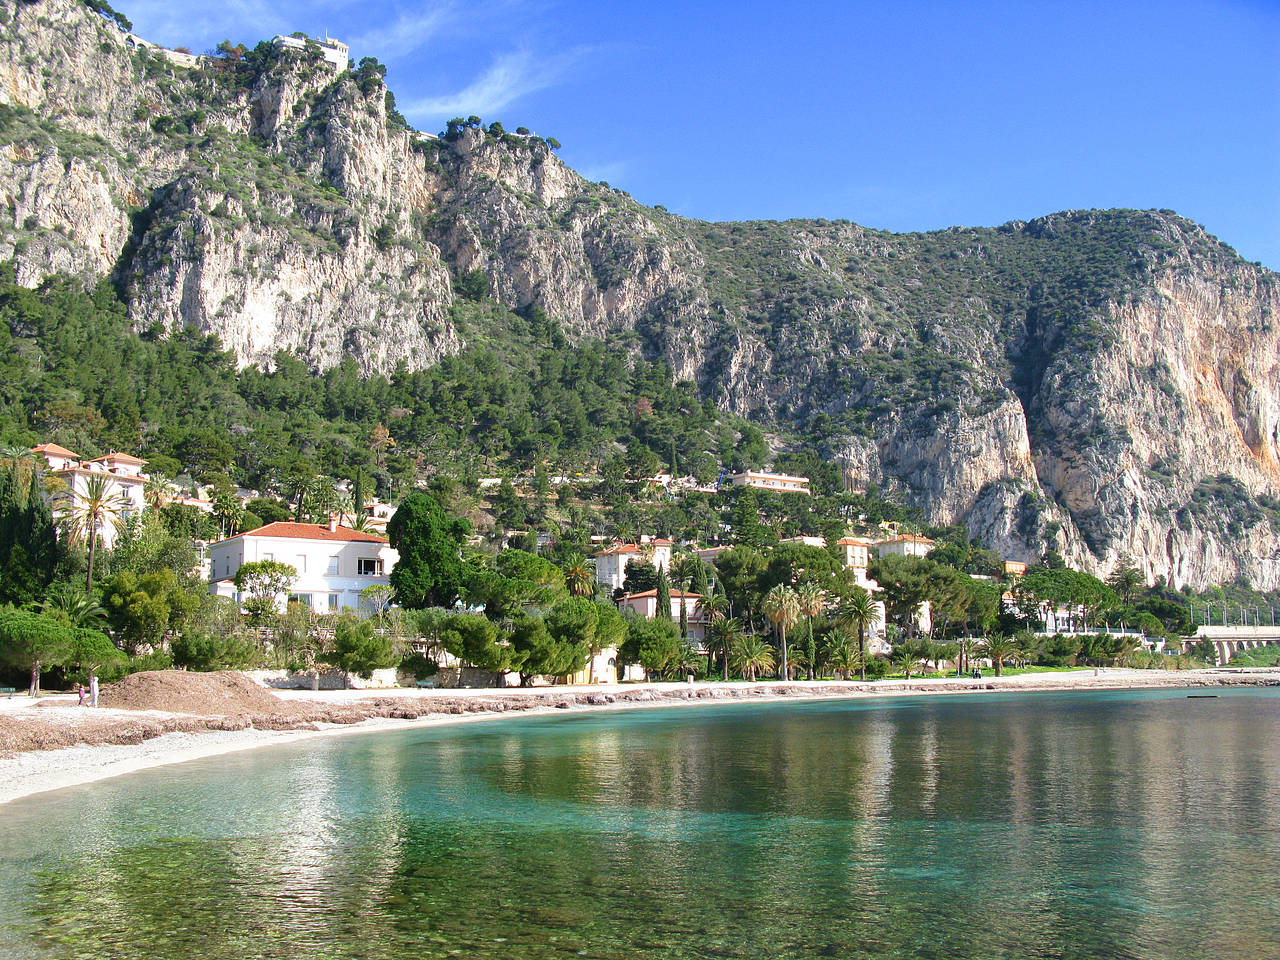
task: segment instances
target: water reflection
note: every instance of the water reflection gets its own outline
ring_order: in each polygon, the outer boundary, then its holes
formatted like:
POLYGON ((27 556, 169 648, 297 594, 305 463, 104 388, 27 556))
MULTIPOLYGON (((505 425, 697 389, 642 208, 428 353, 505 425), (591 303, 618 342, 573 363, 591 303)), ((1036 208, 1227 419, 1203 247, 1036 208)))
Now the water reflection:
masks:
POLYGON ((1272 801, 1280 775, 1280 696, 1258 692, 1199 702, 1168 694, 931 699, 892 704, 740 706, 578 717, 328 741, 178 767, 11 807, 0 858, 0 915, 30 955, 114 957, 544 957, 559 954, 599 957, 1266 957, 1280 954, 1280 900, 1277 896, 1280 815, 1272 801))

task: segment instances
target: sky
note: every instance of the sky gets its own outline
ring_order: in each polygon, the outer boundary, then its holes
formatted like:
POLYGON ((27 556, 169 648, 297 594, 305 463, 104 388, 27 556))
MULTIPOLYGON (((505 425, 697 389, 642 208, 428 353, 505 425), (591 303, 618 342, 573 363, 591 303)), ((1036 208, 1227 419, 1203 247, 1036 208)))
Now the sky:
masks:
POLYGON ((1248 259, 1280 270, 1280 0, 1219 2, 962 2, 685 2, 592 0, 112 0, 146 39, 202 51, 225 39, 248 43, 297 30, 346 40, 355 59, 371 55, 384 63, 400 109, 417 128, 437 133, 452 116, 473 114, 561 140, 561 158, 591 180, 602 180, 681 215, 709 220, 822 217, 898 231, 993 225, 1068 209, 1119 207, 1168 208, 1197 221, 1248 259))

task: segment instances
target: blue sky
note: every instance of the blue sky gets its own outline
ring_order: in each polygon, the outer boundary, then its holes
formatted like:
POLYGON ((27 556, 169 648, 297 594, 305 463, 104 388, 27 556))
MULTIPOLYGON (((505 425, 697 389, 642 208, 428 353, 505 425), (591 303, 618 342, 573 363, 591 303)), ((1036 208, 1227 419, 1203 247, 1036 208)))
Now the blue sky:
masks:
POLYGON ((451 116, 476 114, 560 139, 563 159, 591 179, 602 179, 682 215, 714 220, 827 216, 898 231, 995 224, 1071 208, 1108 207, 1171 208, 1199 222, 1250 259, 1280 270, 1280 2, 941 2, 677 3, 586 0, 222 0, 113 0, 144 37, 201 51, 225 38, 251 43, 279 32, 329 33, 351 43, 353 57, 375 56, 389 66, 388 79, 402 110, 417 127, 436 132, 451 116))

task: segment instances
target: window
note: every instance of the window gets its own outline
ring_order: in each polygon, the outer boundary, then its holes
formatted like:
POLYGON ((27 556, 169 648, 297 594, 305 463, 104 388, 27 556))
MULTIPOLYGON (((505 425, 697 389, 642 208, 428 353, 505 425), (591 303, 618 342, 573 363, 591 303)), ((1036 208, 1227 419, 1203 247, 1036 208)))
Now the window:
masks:
POLYGON ((335 593, 330 593, 328 596, 328 608, 330 612, 336 612, 339 608, 339 594, 335 593))
POLYGON ((310 594, 291 594, 289 597, 289 602, 295 603, 304 608, 310 608, 312 604, 312 599, 310 594))
POLYGON ((339 575, 339 557, 335 555, 328 558, 328 565, 326 573, 329 576, 335 576, 339 575))
POLYGON ((357 571, 359 576, 383 576, 383 560, 379 558, 360 557, 357 562, 357 571))

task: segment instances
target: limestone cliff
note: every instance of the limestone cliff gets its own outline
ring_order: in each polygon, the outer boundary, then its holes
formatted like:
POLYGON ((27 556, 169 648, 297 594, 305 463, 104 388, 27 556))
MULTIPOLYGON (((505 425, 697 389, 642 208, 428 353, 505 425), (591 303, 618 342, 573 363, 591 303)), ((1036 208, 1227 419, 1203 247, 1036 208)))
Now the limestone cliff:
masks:
POLYGON ((1197 585, 1243 577, 1260 587, 1280 588, 1280 536, 1278 288, 1275 275, 1242 260, 1195 225, 1166 211, 1074 211, 998 227, 897 235, 829 221, 712 224, 682 219, 576 175, 540 138, 456 125, 439 139, 410 130, 393 111, 374 65, 334 73, 313 50, 258 49, 179 67, 74 0, 0 0, 0 259, 13 259, 24 284, 57 270, 116 280, 138 329, 192 326, 217 335, 245 363, 269 364, 280 349, 322 368, 349 356, 369 373, 427 366, 465 345, 453 311, 457 279, 479 270, 510 310, 542 309, 574 340, 609 337, 664 359, 717 403, 771 427, 783 443, 808 443, 843 463, 850 486, 879 485, 918 503, 936 523, 961 522, 1006 556, 1032 560, 1050 547, 1102 574, 1129 555, 1155 576, 1197 585))

